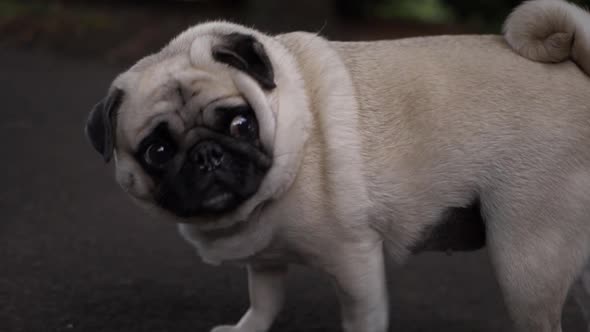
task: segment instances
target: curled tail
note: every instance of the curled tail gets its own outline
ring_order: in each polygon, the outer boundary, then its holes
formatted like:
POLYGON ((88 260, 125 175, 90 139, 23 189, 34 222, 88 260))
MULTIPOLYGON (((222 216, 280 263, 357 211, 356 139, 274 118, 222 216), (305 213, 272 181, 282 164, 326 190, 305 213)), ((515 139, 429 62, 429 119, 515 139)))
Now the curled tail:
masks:
POLYGON ((535 61, 544 62, 560 62, 571 58, 585 73, 590 74, 590 13, 575 5, 562 0, 530 0, 517 7, 507 18, 504 24, 504 36, 509 45, 522 56, 535 61))

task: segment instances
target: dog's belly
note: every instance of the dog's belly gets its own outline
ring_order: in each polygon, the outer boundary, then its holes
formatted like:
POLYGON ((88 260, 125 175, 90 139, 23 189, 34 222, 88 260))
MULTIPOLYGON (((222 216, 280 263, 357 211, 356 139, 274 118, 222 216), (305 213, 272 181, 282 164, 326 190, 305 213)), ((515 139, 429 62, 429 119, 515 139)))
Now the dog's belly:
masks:
POLYGON ((466 207, 454 207, 450 208, 443 213, 441 219, 435 224, 424 230, 422 239, 415 244, 410 250, 414 253, 418 253, 424 251, 468 251, 480 249, 485 246, 486 240, 486 234, 484 221, 481 214, 479 200, 466 207))

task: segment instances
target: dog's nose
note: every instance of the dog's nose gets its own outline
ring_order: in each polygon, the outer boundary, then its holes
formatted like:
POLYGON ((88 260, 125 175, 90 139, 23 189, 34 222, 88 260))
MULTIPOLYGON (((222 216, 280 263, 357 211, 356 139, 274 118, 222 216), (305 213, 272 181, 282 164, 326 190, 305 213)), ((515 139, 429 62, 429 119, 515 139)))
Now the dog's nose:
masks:
POLYGON ((220 166, 223 160, 224 156, 223 150, 220 145, 212 141, 207 141, 196 144, 192 149, 190 153, 190 157, 200 170, 205 171, 210 171, 215 169, 220 166))

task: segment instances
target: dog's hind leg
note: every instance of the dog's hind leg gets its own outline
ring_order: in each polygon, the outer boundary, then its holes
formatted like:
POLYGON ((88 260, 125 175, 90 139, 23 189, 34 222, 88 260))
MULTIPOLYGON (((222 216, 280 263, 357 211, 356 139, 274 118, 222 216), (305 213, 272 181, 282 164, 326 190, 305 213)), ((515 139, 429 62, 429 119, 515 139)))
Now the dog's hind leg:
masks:
POLYGON ((509 313, 514 321, 518 332, 561 332, 561 321, 562 309, 571 286, 587 259, 590 241, 590 224, 588 220, 590 213, 590 186, 584 188, 590 181, 590 176, 583 181, 570 181, 562 179, 553 183, 541 183, 537 181, 523 181, 517 189, 513 187, 506 190, 496 190, 482 198, 484 219, 486 219, 489 250, 509 313))
POLYGON ((581 274, 572 287, 571 292, 579 306, 582 313, 588 325, 588 332, 590 332, 590 260, 583 269, 581 274))

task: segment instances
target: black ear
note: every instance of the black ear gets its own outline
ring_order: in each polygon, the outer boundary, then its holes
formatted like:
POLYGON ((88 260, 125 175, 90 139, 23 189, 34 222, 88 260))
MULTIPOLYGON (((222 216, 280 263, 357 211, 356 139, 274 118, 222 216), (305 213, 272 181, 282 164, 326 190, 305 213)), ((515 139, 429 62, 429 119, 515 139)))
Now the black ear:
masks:
POLYGON ((248 74, 256 80, 264 89, 271 90, 276 87, 272 65, 263 45, 250 35, 238 33, 232 33, 224 36, 221 44, 217 45, 212 48, 212 54, 214 59, 220 62, 227 64, 248 74))
POLYGON ((112 157, 115 143, 116 114, 124 95, 123 91, 119 89, 115 89, 106 97, 93 107, 88 117, 85 129, 85 133, 87 138, 95 149, 103 156, 104 160, 108 163, 112 157))

